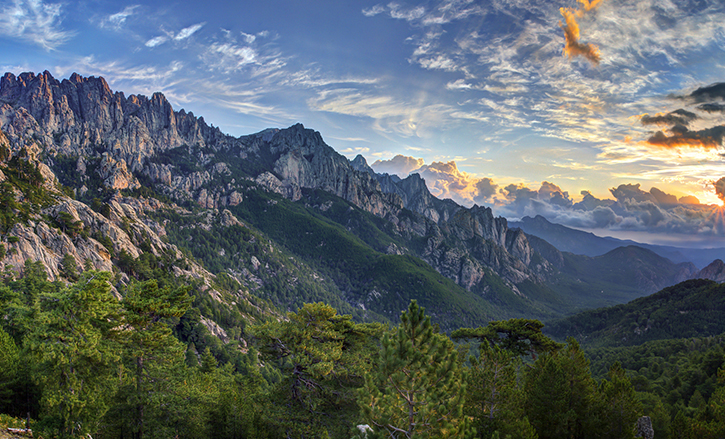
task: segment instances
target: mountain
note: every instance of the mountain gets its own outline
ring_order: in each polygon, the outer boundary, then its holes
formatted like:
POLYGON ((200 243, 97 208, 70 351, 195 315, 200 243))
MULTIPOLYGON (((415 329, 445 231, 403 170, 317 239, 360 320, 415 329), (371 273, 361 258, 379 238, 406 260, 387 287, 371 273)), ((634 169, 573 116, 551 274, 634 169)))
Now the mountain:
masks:
POLYGON ((692 262, 698 267, 704 267, 716 259, 725 258, 725 248, 697 249, 655 245, 640 243, 630 240, 622 240, 611 237, 599 237, 590 232, 586 232, 574 229, 558 224, 551 223, 540 214, 533 218, 527 216, 516 222, 509 222, 509 226, 513 228, 519 228, 529 235, 536 236, 545 240, 561 251, 588 256, 599 256, 620 247, 633 245, 650 250, 659 255, 676 263, 685 262, 692 262))
MULTIPOLYGON (((121 253, 135 259, 150 251, 155 255, 174 254, 177 267, 190 265, 209 286, 222 273, 239 283, 238 295, 272 301, 283 309, 294 309, 305 301, 324 300, 361 318, 380 319, 396 315, 416 296, 428 308, 463 324, 474 324, 511 314, 550 314, 555 295, 544 286, 541 272, 549 268, 545 261, 532 265, 532 251, 522 232, 508 229, 505 218, 495 218, 488 208, 465 209, 449 200, 435 199, 417 174, 402 181, 357 170, 350 161, 325 144, 320 134, 299 124, 286 129, 270 129, 250 136, 231 137, 185 110, 175 111, 160 92, 150 98, 111 91, 104 78, 74 76, 60 81, 46 73, 5 74, 0 81, 0 126, 4 148, 2 168, 9 197, 6 205, 12 213, 2 236, 8 251, 1 266, 21 271, 25 260, 41 260, 51 278, 63 277, 59 268, 63 254, 71 254, 79 267, 89 260, 94 267, 107 270, 117 267, 121 253), (217 244, 242 227, 253 244, 230 256, 217 244), (14 169, 21 165, 38 172, 37 181, 25 182, 15 179, 14 169), (63 227, 52 228, 65 218, 83 233, 70 236, 63 227), (35 186, 42 186, 44 199, 29 203, 35 186), (290 287, 295 293, 279 292, 290 287)), ((210 292, 217 299, 225 294, 210 292)))
POLYGON ((550 335, 558 339, 564 339, 571 335, 587 346, 625 346, 638 345, 648 341, 697 337, 705 337, 719 335, 725 332, 725 285, 710 280, 696 279, 686 281, 664 289, 647 297, 640 298, 626 304, 582 312, 573 316, 547 323, 545 331, 550 335))
POLYGON ((411 299, 417 299, 444 329, 480 325, 492 319, 515 317, 550 317, 588 307, 625 302, 675 281, 681 270, 636 249, 598 259, 563 253, 541 239, 531 238, 485 207, 468 208, 434 197, 417 173, 403 179, 373 172, 361 155, 351 162, 325 143, 320 133, 299 125, 238 137, 228 136, 191 113, 174 109, 160 92, 150 97, 113 92, 104 79, 77 75, 60 81, 46 73, 5 74, 0 81, 0 194, 2 208, 0 238, 5 252, 0 269, 22 271, 26 261, 41 261, 51 279, 68 280, 67 264, 117 271, 119 289, 134 278, 164 276, 194 285, 195 300, 207 329, 243 337, 246 323, 299 308, 305 302, 324 301, 362 321, 394 321, 411 299))

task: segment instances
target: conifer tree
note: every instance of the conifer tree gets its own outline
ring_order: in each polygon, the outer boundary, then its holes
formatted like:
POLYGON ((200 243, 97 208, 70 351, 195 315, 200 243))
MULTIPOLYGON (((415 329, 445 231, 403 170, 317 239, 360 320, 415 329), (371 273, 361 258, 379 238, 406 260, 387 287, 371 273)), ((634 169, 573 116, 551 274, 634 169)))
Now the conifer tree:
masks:
POLYGON ((523 363, 520 357, 509 351, 502 349, 498 345, 490 346, 487 342, 480 345, 480 354, 478 358, 470 357, 471 366, 468 378, 468 383, 464 413, 472 417, 479 437, 486 438, 497 432, 504 436, 513 439, 526 439, 536 437, 535 432, 524 412, 525 395, 523 389, 519 382, 519 374, 523 363))
POLYGON ((45 430, 58 437, 76 437, 95 432, 103 415, 108 407, 108 401, 115 389, 112 371, 119 357, 116 353, 118 349, 114 341, 118 320, 118 302, 110 292, 110 273, 90 271, 84 273, 78 282, 59 292, 42 294, 40 298, 41 307, 34 321, 35 326, 27 337, 26 344, 34 360, 34 377, 42 386, 42 423, 45 430))
POLYGON ((12 337, 0 328, 0 407, 1 413, 6 413, 12 400, 13 387, 15 386, 17 378, 19 365, 19 351, 12 337))
POLYGON ((122 302, 124 313, 124 353, 127 375, 127 380, 119 395, 122 401, 116 414, 124 424, 119 428, 131 431, 132 438, 139 439, 146 436, 157 437, 169 433, 164 431, 162 424, 157 423, 152 430, 147 424, 147 420, 160 417, 157 408, 168 407, 173 396, 174 377, 183 376, 184 356, 184 347, 173 335, 165 319, 182 316, 191 306, 191 299, 188 295, 185 288, 159 287, 155 279, 132 284, 122 302))
POLYGON ((552 354, 548 354, 540 356, 526 377, 527 411, 530 420, 541 439, 559 439, 563 438, 574 439, 582 439, 589 436, 592 431, 597 431, 598 421, 595 407, 596 385, 589 372, 589 363, 575 339, 570 337, 565 348, 552 354))
POLYGON ((600 385, 598 399, 601 405, 602 437, 614 439, 629 439, 634 437, 633 428, 642 410, 642 405, 638 398, 631 382, 619 363, 615 363, 609 370, 607 378, 600 385))
POLYGON ((465 378, 459 364, 458 355, 453 344, 446 336, 436 333, 430 319, 416 301, 412 301, 407 311, 402 313, 400 326, 392 336, 386 333, 383 338, 382 347, 377 370, 367 375, 365 385, 360 394, 359 402, 366 420, 373 429, 371 436, 397 438, 458 438, 471 437, 474 432, 463 413, 464 397, 466 389, 465 378))
POLYGON ((263 408, 271 427, 279 429, 278 435, 290 437, 322 437, 330 432, 341 434, 348 432, 348 426, 357 415, 358 409, 355 399, 355 390, 363 385, 363 376, 369 368, 373 352, 372 345, 382 331, 380 324, 355 324, 349 315, 337 315, 335 309, 322 303, 304 305, 297 313, 287 313, 288 321, 266 323, 253 329, 262 359, 276 363, 284 378, 271 389, 271 405, 263 408))

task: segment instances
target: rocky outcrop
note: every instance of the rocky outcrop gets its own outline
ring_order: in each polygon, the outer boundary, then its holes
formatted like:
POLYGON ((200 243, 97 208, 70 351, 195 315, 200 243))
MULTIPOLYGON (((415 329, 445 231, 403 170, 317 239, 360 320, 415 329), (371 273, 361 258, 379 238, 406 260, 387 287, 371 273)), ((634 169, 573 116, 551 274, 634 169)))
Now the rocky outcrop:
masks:
POLYGON ((721 259, 717 259, 698 272, 694 274, 692 274, 690 278, 695 279, 707 279, 715 281, 720 283, 725 282, 725 264, 721 259))
MULTIPOLYGON (((46 71, 41 74, 25 73, 18 76, 9 73, 0 78, 0 128, 8 134, 8 143, 13 151, 33 145, 51 162, 53 157, 79 157, 74 163, 77 174, 90 185, 96 176, 101 179, 104 190, 134 190, 151 181, 155 190, 175 200, 190 201, 205 209, 221 210, 244 202, 244 191, 250 183, 295 201, 301 200, 306 189, 323 190, 340 197, 364 210, 389 221, 400 235, 426 239, 425 249, 419 255, 442 273, 465 287, 474 289, 495 272, 516 292, 516 284, 528 280, 539 281, 540 277, 529 268, 534 254, 524 234, 508 229, 505 218, 494 218, 490 209, 479 207, 467 209, 450 200, 439 200, 431 194, 422 178, 417 173, 404 179, 374 172, 362 156, 350 161, 325 144, 320 134, 299 124, 285 129, 269 129, 253 135, 233 139, 185 110, 175 111, 161 93, 149 97, 113 92, 103 78, 72 76, 59 82, 46 71), (230 165, 232 159, 243 168, 243 172, 230 165), (179 162, 180 156, 194 163, 179 162)), ((102 233, 114 242, 115 250, 138 256, 135 244, 144 236, 154 253, 168 251, 158 234, 163 232, 138 215, 139 209, 113 199, 109 222, 88 209, 84 210, 68 202, 54 208, 55 214, 63 208, 70 214, 75 209, 79 219, 91 233, 102 233), (121 217, 125 228, 119 228, 121 217)), ((85 185, 74 188, 76 195, 99 189, 85 185)), ((54 173, 46 166, 47 178, 51 179, 54 173)), ((395 253, 405 253, 409 249, 391 249, 395 253)))

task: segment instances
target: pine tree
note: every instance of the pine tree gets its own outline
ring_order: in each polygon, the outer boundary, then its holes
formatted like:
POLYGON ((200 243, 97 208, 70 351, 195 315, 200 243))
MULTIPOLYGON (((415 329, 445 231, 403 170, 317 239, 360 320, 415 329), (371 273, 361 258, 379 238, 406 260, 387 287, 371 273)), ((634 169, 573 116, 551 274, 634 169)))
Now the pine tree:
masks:
POLYGON ((430 319, 416 301, 412 301, 407 311, 402 313, 400 326, 392 336, 386 333, 383 338, 378 370, 367 375, 365 386, 361 392, 359 402, 366 420, 373 428, 372 436, 398 438, 457 438, 470 437, 474 432, 463 412, 464 395, 466 390, 465 377, 459 366, 458 355, 453 344, 446 336, 436 333, 430 319))
POLYGON ((0 329, 0 413, 7 413, 12 400, 14 386, 18 377, 19 361, 19 351, 13 339, 4 330, 0 329))
POLYGON ((596 384, 592 378, 589 369, 589 363, 575 339, 570 338, 565 348, 552 354, 541 355, 526 377, 527 411, 530 420, 541 439, 558 439, 562 438, 577 439, 589 437, 591 433, 598 430, 597 410, 595 408, 596 384))
POLYGON ((615 363, 609 370, 607 378, 600 385, 598 399, 602 407, 601 415, 603 424, 602 437, 614 439, 625 438, 634 438, 633 427, 642 411, 642 405, 638 398, 631 382, 619 363, 615 363))
POLYGON ((174 376, 182 376, 184 363, 184 347, 173 335, 171 330, 163 319, 182 316, 191 306, 191 299, 184 288, 159 288, 155 280, 132 284, 122 302, 124 313, 124 356, 127 374, 126 385, 121 389, 119 396, 122 400, 115 415, 125 424, 119 427, 123 430, 129 430, 133 438, 140 439, 147 436, 160 437, 165 434, 162 423, 157 423, 152 430, 147 424, 147 420, 161 417, 158 410, 163 407, 168 407, 173 396, 174 384, 174 376))
POLYGON ((201 357, 201 362, 200 371, 203 373, 210 373, 214 371, 217 367, 217 361, 211 352, 211 350, 207 347, 201 357))
POLYGON ((355 400, 356 390, 364 384, 363 375, 369 370, 374 344, 383 328, 378 324, 355 324, 349 315, 338 315, 333 308, 322 303, 304 305, 297 313, 287 313, 288 321, 270 322, 252 329, 263 361, 277 364, 284 378, 271 389, 271 395, 263 409, 271 429, 277 429, 278 436, 299 437, 321 437, 330 432, 335 435, 347 433, 349 425, 358 414, 358 408, 355 400))
POLYGON ((76 437, 95 432, 101 419, 108 407, 108 402, 115 389, 112 373, 118 359, 115 335, 118 324, 118 302, 110 292, 110 273, 90 271, 83 274, 78 282, 59 292, 40 295, 41 307, 34 321, 35 325, 26 342, 34 360, 34 377, 43 387, 41 421, 44 427, 52 436, 65 437, 76 437))
POLYGON ((480 354, 478 358, 472 357, 467 387, 465 408, 464 413, 474 419, 474 425, 480 437, 487 438, 497 432, 505 437, 509 436, 513 439, 526 439, 535 437, 535 432, 525 415, 524 407, 525 395, 519 383, 519 375, 522 364, 521 358, 509 351, 502 349, 495 345, 491 346, 487 343, 483 343, 480 347, 480 354))

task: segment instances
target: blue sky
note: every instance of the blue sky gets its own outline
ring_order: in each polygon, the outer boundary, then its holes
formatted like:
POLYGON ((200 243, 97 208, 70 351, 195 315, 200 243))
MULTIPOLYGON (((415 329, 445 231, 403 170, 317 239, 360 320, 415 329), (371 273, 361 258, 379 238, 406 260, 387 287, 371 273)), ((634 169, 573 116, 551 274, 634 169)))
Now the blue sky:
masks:
POLYGON ((466 204, 484 204, 511 218, 540 213, 568 225, 605 230, 722 237, 722 216, 713 211, 725 196, 725 179, 718 197, 717 183, 725 174, 721 128, 725 123, 721 93, 707 87, 725 81, 725 4, 720 0, 444 0, 416 2, 340 1, 282 1, 153 2, 13 0, 0 2, 0 70, 16 73, 48 70, 59 79, 72 74, 104 76, 113 89, 135 95, 162 91, 176 108, 185 108, 228 133, 240 135, 299 122, 321 132, 327 143, 350 158, 362 153, 377 170, 403 174, 416 169, 425 177, 434 194, 466 204))

